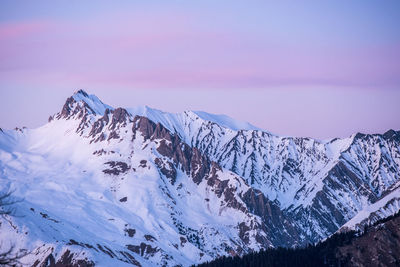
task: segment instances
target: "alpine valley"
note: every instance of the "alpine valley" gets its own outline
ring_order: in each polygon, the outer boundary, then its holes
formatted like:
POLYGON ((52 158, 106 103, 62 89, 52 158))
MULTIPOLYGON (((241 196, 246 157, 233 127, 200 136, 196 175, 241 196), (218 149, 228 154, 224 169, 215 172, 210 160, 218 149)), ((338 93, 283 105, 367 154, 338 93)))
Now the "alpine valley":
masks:
POLYGON ((225 256, 241 255, 271 247, 296 247, 318 242, 339 231, 358 229, 400 211, 400 131, 390 130, 381 134, 368 134, 356 133, 349 137, 321 141, 309 138, 278 136, 244 122, 236 121, 226 116, 190 111, 177 114, 168 113, 146 107, 128 108, 114 108, 104 103, 95 96, 80 90, 67 99, 60 112, 50 117, 47 124, 36 129, 0 130, 0 187, 3 192, 13 192, 15 214, 2 216, 0 220, 0 243, 2 252, 11 246, 31 252, 20 262, 35 266, 69 265, 74 266, 189 266, 225 256))

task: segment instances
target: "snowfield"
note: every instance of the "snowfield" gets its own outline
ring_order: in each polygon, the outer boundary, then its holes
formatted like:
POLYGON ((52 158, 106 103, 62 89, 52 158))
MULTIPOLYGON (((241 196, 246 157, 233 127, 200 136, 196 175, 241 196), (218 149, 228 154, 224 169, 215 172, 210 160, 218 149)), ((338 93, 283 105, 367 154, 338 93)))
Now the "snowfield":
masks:
POLYGON ((167 113, 146 107, 115 109, 103 103, 95 96, 80 90, 67 100, 62 110, 53 116, 47 124, 36 129, 0 130, 0 187, 3 192, 11 191, 15 201, 15 216, 3 216, 0 227, 1 251, 12 245, 32 252, 20 261, 27 264, 45 264, 53 261, 101 266, 137 266, 174 265, 187 266, 216 258, 223 255, 239 255, 273 246, 294 246, 318 241, 343 228, 357 228, 361 224, 391 215, 400 209, 400 132, 389 131, 383 135, 371 135, 355 134, 348 138, 320 141, 307 138, 280 137, 244 122, 238 122, 226 116, 188 111, 178 114, 167 113))

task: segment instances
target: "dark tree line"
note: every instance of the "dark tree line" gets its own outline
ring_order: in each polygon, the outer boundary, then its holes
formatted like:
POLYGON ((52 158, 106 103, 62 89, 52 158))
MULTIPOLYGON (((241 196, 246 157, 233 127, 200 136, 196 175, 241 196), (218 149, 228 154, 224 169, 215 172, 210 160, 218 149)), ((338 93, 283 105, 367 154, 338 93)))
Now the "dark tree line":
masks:
POLYGON ((350 244, 352 240, 365 234, 369 228, 388 221, 396 217, 400 216, 400 211, 396 213, 396 214, 380 220, 369 226, 365 227, 363 231, 350 231, 342 233, 336 233, 324 241, 317 244, 299 248, 286 248, 280 247, 267 249, 245 255, 242 257, 228 257, 224 256, 213 261, 197 265, 197 267, 267 267, 272 266, 283 267, 302 266, 306 267, 335 266, 347 266, 348 259, 344 258, 337 258, 336 253, 339 247, 350 244))

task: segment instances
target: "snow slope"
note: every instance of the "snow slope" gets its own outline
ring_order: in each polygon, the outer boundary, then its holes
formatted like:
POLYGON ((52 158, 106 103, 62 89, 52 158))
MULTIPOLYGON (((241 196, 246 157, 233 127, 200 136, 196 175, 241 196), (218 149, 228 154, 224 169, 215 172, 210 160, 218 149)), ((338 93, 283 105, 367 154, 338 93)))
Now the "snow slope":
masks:
POLYGON ((400 209, 400 186, 387 195, 371 205, 367 206, 357 213, 357 215, 343 225, 338 231, 349 230, 363 230, 364 226, 372 225, 379 220, 388 217, 397 213, 400 209))
POLYGON ((68 99, 60 112, 51 117, 49 123, 37 129, 7 130, 0 133, 0 185, 3 191, 12 190, 15 198, 23 200, 16 204, 17 217, 3 217, 0 228, 2 241, 13 240, 19 248, 26 248, 34 252, 23 259, 27 263, 57 261, 62 262, 72 252, 71 264, 83 261, 101 266, 108 266, 112 264, 146 266, 179 264, 185 266, 226 255, 239 255, 271 246, 295 246, 318 241, 337 231, 341 226, 354 227, 372 216, 385 217, 399 210, 398 186, 400 179, 400 133, 392 130, 382 135, 355 134, 348 138, 323 141, 306 138, 281 137, 259 129, 247 123, 235 121, 227 116, 188 111, 177 114, 167 113, 144 106, 128 109, 110 107, 96 97, 80 90, 68 99))
MULTIPOLYGON (((107 141, 92 142, 97 136, 90 136, 90 128, 81 126, 100 118, 97 112, 92 114, 90 110, 102 110, 101 106, 87 109, 74 95, 69 111, 70 118, 60 113, 48 124, 35 130, 6 131, 0 135, 0 152, 1 188, 11 190, 15 198, 24 200, 16 204, 17 217, 4 219, 1 230, 3 240, 13 240, 20 246, 39 253, 34 259, 43 262, 51 255, 58 259, 68 250, 74 252, 76 261, 87 257, 100 266, 108 266, 118 261, 117 265, 130 264, 145 266, 181 264, 185 266, 227 254, 239 254, 269 246, 265 233, 256 231, 256 226, 261 224, 261 219, 255 215, 249 214, 239 195, 245 193, 250 189, 240 177, 218 167, 212 167, 201 182, 194 182, 192 176, 196 175, 178 167, 171 159, 157 152, 157 148, 163 144, 163 138, 148 139, 145 132, 134 127, 141 121, 128 116, 116 119, 117 113, 110 114, 108 129, 100 133, 107 135, 107 141), (223 192, 234 187, 232 199, 224 197, 223 192), (168 177, 168 168, 175 173, 173 177, 168 177), (215 188, 222 180, 225 186, 215 188)), ((32 254, 23 260, 32 264, 32 254)))

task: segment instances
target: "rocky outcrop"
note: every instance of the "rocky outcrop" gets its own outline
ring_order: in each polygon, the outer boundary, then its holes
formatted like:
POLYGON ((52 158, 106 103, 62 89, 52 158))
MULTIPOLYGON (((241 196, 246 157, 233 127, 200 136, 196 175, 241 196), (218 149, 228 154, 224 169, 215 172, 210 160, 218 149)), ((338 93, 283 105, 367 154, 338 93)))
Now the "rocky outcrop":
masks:
MULTIPOLYGON (((105 127, 109 122, 109 116, 111 113, 112 112, 108 109, 107 108, 103 116, 104 117, 102 117, 94 122, 94 123, 88 136, 95 137, 100 134, 101 134, 105 127)), ((98 141, 100 141, 99 139, 98 141)))
POLYGON ((127 245, 126 247, 127 249, 148 259, 150 257, 154 256, 160 249, 156 247, 152 247, 152 246, 143 242, 139 244, 141 245, 127 245))
MULTIPOLYGON (((170 133, 168 130, 159 123, 156 124, 145 117, 136 116, 133 121, 133 127, 134 137, 138 131, 143 136, 145 140, 159 140, 159 145, 157 150, 161 155, 172 159, 176 167, 180 168, 184 172, 192 177, 195 183, 199 184, 208 173, 210 170, 211 161, 196 148, 188 145, 182 142, 178 135, 170 133)), ((162 164, 159 160, 158 164, 162 164)))
POLYGON ((327 143, 307 138, 280 137, 269 133, 256 130, 247 130, 233 131, 205 121, 193 131, 192 126, 188 121, 185 136, 192 146, 196 147, 219 165, 232 171, 244 178, 254 189, 258 189, 269 199, 273 200, 286 215, 293 218, 298 229, 306 234, 300 239, 300 244, 315 242, 332 234, 364 207, 375 202, 392 190, 391 186, 400 180, 400 136, 399 131, 390 130, 383 134, 363 134, 359 133, 346 139, 333 139, 327 143))
MULTIPOLYGON (((77 92, 78 96, 69 97, 60 113, 56 114, 53 119, 77 120, 77 133, 94 145, 93 153, 103 166, 100 170, 108 180, 113 181, 113 189, 121 185, 120 181, 131 181, 143 177, 160 179, 156 193, 163 192, 155 197, 167 199, 161 206, 171 215, 172 227, 188 242, 181 242, 181 246, 193 246, 209 256, 216 257, 218 253, 236 255, 271 246, 299 246, 319 241, 335 232, 361 210, 392 192, 394 185, 400 181, 400 131, 390 130, 383 134, 373 135, 358 133, 347 139, 335 139, 324 142, 307 138, 280 137, 260 130, 233 130, 197 117, 183 116, 180 127, 172 128, 156 122, 142 116, 132 116, 125 108, 99 108, 93 104, 85 92, 77 92), (194 187, 206 191, 200 198, 208 212, 220 216, 227 210, 240 213, 241 220, 231 225, 239 238, 217 243, 221 247, 205 250, 207 242, 221 233, 209 226, 195 228, 187 225, 182 218, 184 212, 177 211, 180 199, 190 198, 194 187), (190 190, 182 186, 181 177, 190 181, 190 190)), ((133 252, 143 256, 147 254, 153 257, 156 241, 145 240, 153 243, 148 249, 147 244, 132 245, 127 253, 133 252)), ((126 192, 120 194, 115 190, 118 207, 128 207, 135 197, 126 192)), ((120 230, 126 238, 133 237, 135 233, 120 230)), ((179 247, 179 240, 172 243, 175 248, 179 247)))
POLYGON ((102 170, 105 174, 120 175, 118 174, 125 173, 131 168, 127 163, 123 162, 110 161, 103 164, 110 166, 109 167, 111 168, 102 170))
POLYGON ((67 120, 73 117, 75 117, 78 119, 80 119, 87 114, 95 114, 95 112, 85 101, 77 102, 73 97, 69 97, 66 101, 60 113, 59 112, 56 116, 57 119, 67 119, 67 120))
POLYGON ((161 173, 167 177, 170 181, 172 185, 174 185, 176 181, 177 173, 175 166, 170 162, 168 161, 166 161, 160 158, 156 158, 155 161, 156 166, 157 166, 161 173))
POLYGON ((258 242, 264 247, 268 247, 272 245, 291 246, 300 244, 300 234, 299 230, 292 226, 291 221, 281 210, 277 204, 267 199, 261 191, 254 189, 250 189, 241 197, 237 196, 237 188, 229 186, 229 180, 221 180, 218 176, 217 172, 222 170, 218 163, 212 161, 195 147, 190 147, 185 143, 176 135, 171 133, 159 123, 157 124, 144 117, 136 116, 133 121, 133 131, 135 136, 139 132, 147 140, 158 141, 157 151, 163 156, 174 161, 174 166, 160 158, 156 158, 155 162, 161 173, 170 179, 173 185, 176 178, 176 172, 175 168, 179 168, 191 177, 196 184, 200 184, 205 179, 207 184, 217 196, 223 200, 225 206, 233 208, 245 213, 253 214, 262 217, 263 224, 256 223, 251 226, 243 225, 239 227, 241 237, 244 242, 248 242, 248 232, 251 230, 261 231, 267 234, 268 238, 265 238, 262 234, 257 236, 258 242))
POLYGON ((76 255, 76 254, 71 252, 70 250, 66 250, 57 261, 52 253, 48 255, 42 263, 38 261, 36 261, 33 265, 33 267, 58 267, 62 266, 77 267, 94 267, 95 265, 96 264, 92 261, 87 259, 75 259, 76 255))
POLYGON ((262 192, 256 189, 250 188, 242 197, 249 211, 256 215, 261 217, 264 223, 263 228, 270 240, 271 244, 288 247, 294 247, 303 244, 300 235, 303 233, 295 225, 292 218, 283 212, 276 203, 273 202, 266 198, 262 192))

